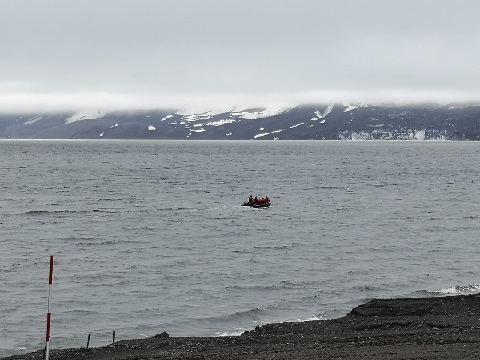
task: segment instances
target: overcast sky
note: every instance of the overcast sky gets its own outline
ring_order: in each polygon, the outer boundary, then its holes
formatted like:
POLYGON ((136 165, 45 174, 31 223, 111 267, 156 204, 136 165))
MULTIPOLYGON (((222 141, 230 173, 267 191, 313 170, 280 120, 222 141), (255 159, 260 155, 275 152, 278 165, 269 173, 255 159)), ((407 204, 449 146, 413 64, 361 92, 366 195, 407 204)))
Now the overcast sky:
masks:
POLYGON ((60 110, 66 108, 148 108, 204 106, 291 104, 310 102, 437 101, 443 102, 480 100, 480 1, 475 0, 91 0, 0 0, 0 111, 20 109, 60 110))

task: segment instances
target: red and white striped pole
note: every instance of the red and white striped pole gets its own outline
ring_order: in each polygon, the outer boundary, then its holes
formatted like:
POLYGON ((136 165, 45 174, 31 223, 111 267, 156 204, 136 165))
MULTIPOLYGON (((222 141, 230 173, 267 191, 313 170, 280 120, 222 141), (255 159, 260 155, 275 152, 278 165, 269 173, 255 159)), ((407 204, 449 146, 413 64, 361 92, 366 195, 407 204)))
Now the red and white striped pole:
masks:
POLYGON ((51 329, 50 323, 51 319, 50 304, 51 291, 53 280, 53 256, 50 256, 50 265, 49 280, 48 301, 47 323, 46 334, 46 339, 45 356, 45 360, 49 360, 49 352, 50 332, 50 327, 51 329))

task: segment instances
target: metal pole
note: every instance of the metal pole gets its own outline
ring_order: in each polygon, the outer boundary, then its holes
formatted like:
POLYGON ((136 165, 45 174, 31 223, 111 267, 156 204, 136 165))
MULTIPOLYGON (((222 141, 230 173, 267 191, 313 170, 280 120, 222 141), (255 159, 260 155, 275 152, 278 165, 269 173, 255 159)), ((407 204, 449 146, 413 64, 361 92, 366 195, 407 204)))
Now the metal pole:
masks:
POLYGON ((49 360, 49 354, 50 332, 50 326, 51 318, 50 305, 51 291, 53 280, 53 256, 50 256, 50 265, 49 280, 48 301, 47 321, 46 338, 45 356, 45 360, 49 360))

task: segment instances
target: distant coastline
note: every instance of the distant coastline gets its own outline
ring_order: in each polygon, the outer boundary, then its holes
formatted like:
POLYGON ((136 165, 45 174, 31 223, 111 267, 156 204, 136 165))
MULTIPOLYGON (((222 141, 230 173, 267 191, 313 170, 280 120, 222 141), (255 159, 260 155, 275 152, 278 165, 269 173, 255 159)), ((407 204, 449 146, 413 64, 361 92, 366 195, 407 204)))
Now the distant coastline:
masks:
POLYGON ((137 139, 166 140, 415 140, 480 140, 480 106, 473 104, 378 105, 358 104, 322 104, 318 105, 302 105, 285 108, 271 108, 235 110, 195 111, 186 112, 180 110, 122 111, 114 112, 93 111, 52 113, 0 114, 0 139, 137 139))

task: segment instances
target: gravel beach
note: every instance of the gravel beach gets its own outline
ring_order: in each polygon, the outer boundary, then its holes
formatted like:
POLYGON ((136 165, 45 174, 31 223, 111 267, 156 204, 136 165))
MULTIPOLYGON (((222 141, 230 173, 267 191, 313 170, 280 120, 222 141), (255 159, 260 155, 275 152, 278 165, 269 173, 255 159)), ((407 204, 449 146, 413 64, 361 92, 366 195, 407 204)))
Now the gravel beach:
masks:
MULTIPOLYGON (((376 299, 355 308, 344 317, 332 320, 325 320, 296 323, 267 324, 235 337, 170 337, 165 333, 147 339, 119 341, 113 345, 90 349, 73 349, 51 350, 49 359, 56 360, 70 359, 111 360, 137 359, 141 360, 160 359, 311 359, 478 359, 480 352, 480 294, 447 297, 384 299, 376 299)), ((33 360, 42 359, 42 351, 5 358, 11 360, 33 360)))

